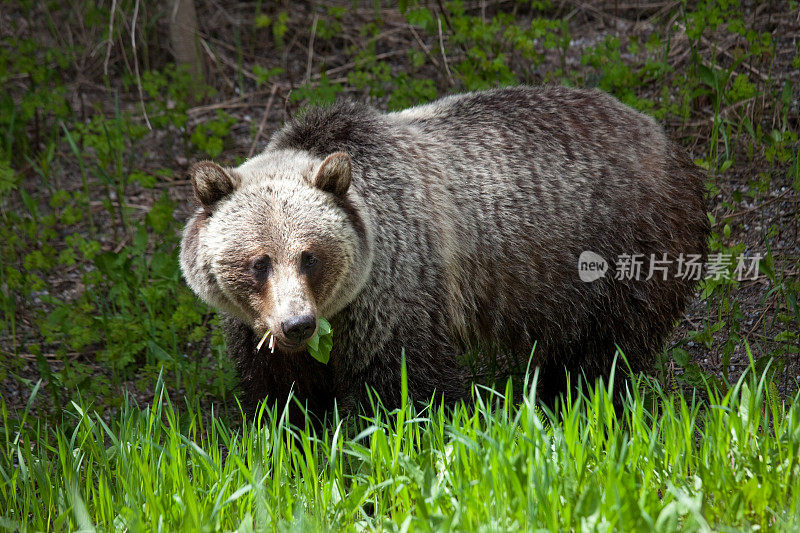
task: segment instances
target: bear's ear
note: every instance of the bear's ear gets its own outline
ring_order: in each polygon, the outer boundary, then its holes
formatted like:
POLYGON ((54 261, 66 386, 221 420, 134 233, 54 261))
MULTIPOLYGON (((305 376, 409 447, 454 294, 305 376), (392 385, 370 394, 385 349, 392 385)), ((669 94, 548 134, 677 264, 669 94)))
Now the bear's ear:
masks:
POLYGON ((337 152, 328 156, 323 162, 317 171, 312 183, 314 187, 333 194, 339 197, 344 197, 350 185, 352 172, 351 167, 351 160, 348 154, 341 152, 337 152))
POLYGON ((206 210, 210 212, 217 202, 231 194, 238 184, 238 180, 230 173, 217 164, 210 161, 202 161, 195 164, 190 168, 189 173, 191 177, 196 197, 206 210))

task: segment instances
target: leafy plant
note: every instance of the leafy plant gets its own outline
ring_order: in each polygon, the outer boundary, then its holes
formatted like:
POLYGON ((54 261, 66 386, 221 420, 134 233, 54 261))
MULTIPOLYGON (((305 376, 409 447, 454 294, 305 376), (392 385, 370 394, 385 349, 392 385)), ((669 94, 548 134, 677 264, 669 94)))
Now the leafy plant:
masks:
POLYGON ((216 117, 196 126, 190 138, 191 142, 200 150, 206 154, 210 158, 217 158, 222 152, 224 147, 224 143, 229 136, 231 128, 236 121, 232 116, 221 110, 217 110, 216 117))
POLYGON ((308 344, 309 354, 315 359, 323 364, 327 364, 330 358, 330 354, 333 344, 331 324, 325 319, 321 317, 318 320, 318 326, 317 331, 308 344))

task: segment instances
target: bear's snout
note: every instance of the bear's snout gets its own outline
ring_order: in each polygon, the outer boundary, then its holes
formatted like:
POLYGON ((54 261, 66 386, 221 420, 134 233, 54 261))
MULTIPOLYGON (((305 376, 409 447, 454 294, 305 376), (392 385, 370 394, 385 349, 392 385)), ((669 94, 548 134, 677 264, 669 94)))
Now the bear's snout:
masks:
POLYGON ((281 323, 281 328, 283 333, 288 340, 300 344, 310 339, 316 329, 316 317, 310 314, 306 314, 293 317, 281 323))

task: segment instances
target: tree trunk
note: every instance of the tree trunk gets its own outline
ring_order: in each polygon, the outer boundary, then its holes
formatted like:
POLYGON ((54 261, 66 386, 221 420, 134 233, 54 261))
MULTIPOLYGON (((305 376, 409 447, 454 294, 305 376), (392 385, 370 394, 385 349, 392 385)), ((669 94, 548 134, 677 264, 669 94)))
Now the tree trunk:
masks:
POLYGON ((197 19, 194 0, 169 0, 169 28, 173 55, 177 66, 186 65, 194 76, 200 81, 204 81, 204 64, 201 58, 197 19))

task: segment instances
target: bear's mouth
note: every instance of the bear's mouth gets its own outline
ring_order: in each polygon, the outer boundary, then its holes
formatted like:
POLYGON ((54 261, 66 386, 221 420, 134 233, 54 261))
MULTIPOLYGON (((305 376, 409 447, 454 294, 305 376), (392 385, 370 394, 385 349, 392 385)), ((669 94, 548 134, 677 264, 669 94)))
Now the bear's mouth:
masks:
POLYGON ((308 340, 300 341, 298 342, 289 340, 280 335, 275 335, 269 332, 269 329, 262 338, 257 347, 257 352, 273 353, 277 350, 286 353, 290 353, 303 352, 307 345, 308 340))
POLYGON ((281 336, 277 335, 275 337, 274 347, 275 349, 285 353, 296 353, 304 351, 306 348, 308 341, 299 341, 301 342, 290 341, 281 336))
POLYGON ((285 351, 301 351, 305 349, 307 345, 307 341, 295 342, 284 341, 284 340, 278 338, 276 341, 276 345, 285 351))

